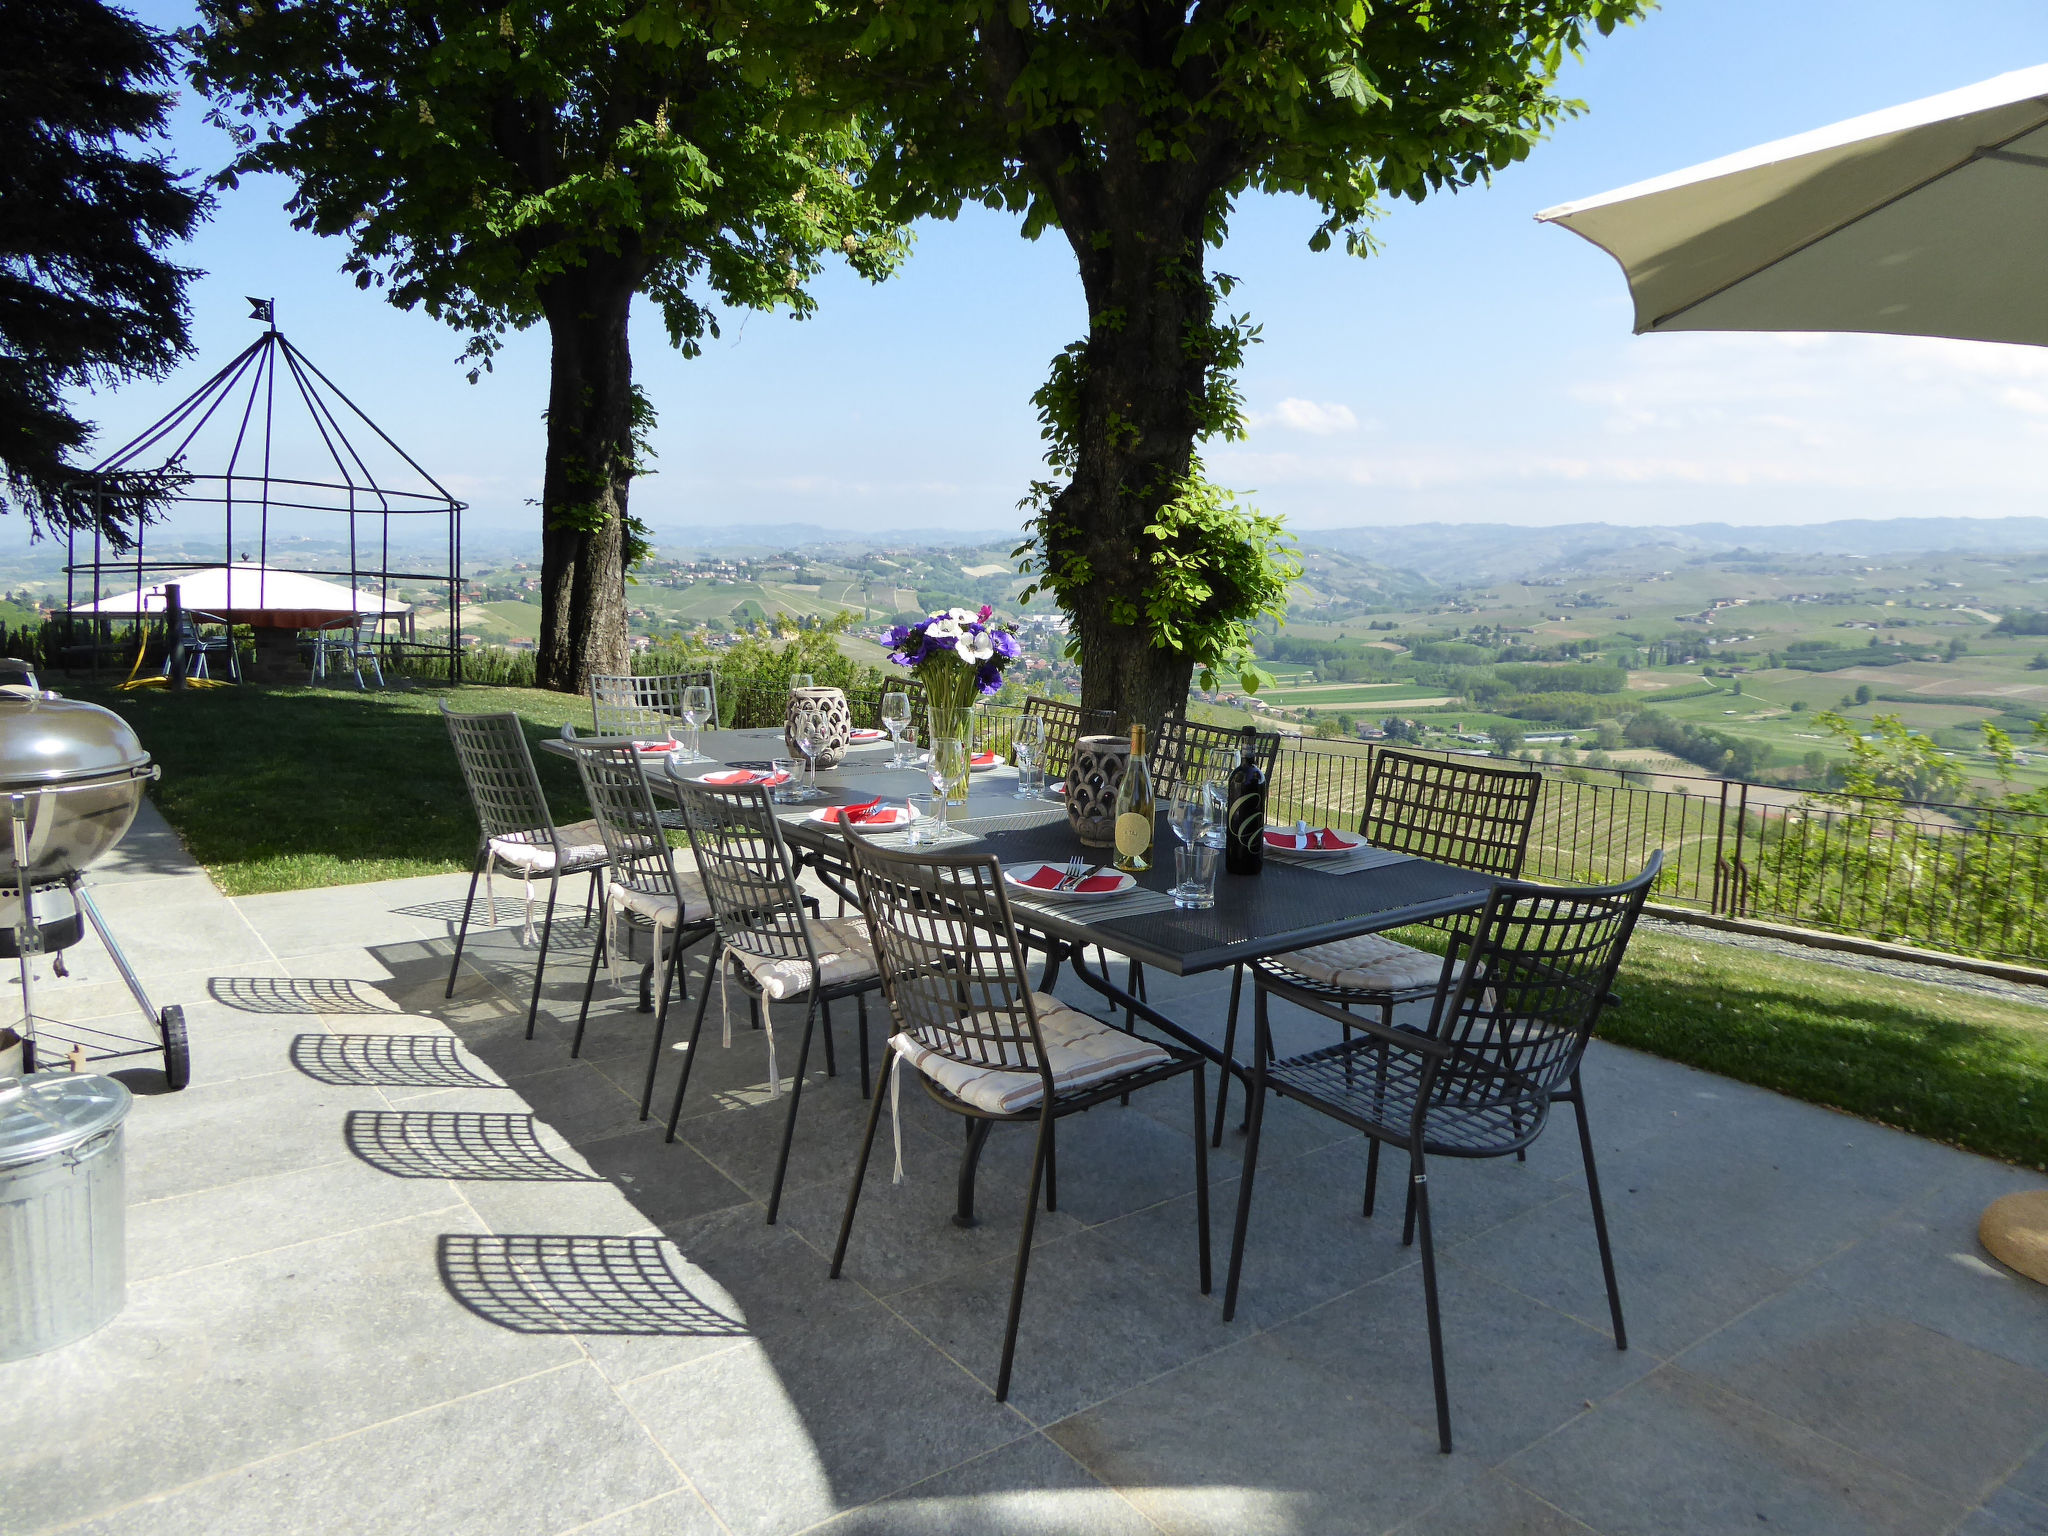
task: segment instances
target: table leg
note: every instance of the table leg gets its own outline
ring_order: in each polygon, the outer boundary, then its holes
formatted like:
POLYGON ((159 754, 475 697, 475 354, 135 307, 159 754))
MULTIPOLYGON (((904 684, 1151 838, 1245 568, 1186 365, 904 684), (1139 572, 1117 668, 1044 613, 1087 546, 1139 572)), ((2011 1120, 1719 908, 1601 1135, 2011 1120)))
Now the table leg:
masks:
POLYGON ((1106 964, 1099 974, 1086 965, 1083 947, 1048 938, 1049 949, 1068 963, 1079 980, 1111 1003, 1113 1011, 1120 1010, 1148 1023, 1180 1044, 1198 1053, 1250 1088, 1251 1070, 1232 1059, 1222 1050, 1191 1032, 1149 1005, 1147 1001, 1116 985, 1109 977, 1106 964))

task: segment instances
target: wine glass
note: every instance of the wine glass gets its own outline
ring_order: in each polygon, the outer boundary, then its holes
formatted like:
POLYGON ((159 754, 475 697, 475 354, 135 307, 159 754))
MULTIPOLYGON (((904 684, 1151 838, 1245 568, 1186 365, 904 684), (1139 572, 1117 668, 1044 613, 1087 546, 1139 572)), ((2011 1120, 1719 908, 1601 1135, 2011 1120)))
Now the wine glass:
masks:
POLYGON ((1207 782, 1183 777, 1176 785, 1169 806, 1169 825, 1181 846, 1194 846, 1200 839, 1206 823, 1207 782))
POLYGON ((684 688, 682 698, 682 718, 691 735, 690 748, 692 761, 705 761, 701 748, 701 724, 710 718, 713 706, 711 689, 707 686, 697 685, 684 688))
POLYGON ((1201 785, 1203 821, 1200 839, 1203 845, 1212 848, 1222 848, 1226 842, 1227 786, 1229 774, 1236 764, 1236 755, 1227 748, 1208 751, 1201 785))
POLYGON ((816 783, 815 755, 818 747, 818 721, 811 711, 805 711, 800 714, 796 724, 794 745, 806 760, 807 767, 808 787, 803 791, 802 798, 807 799, 817 798, 819 794, 816 783))
POLYGON ((800 672, 792 675, 790 682, 790 688, 792 692, 813 687, 814 683, 813 675, 806 672, 800 672))
POLYGON ((950 806, 953 796, 969 776, 971 761, 967 743, 957 738, 936 738, 932 743, 927 770, 939 811, 942 829, 950 823, 950 806))
POLYGON ((1017 799, 1038 799, 1042 793, 1043 754, 1045 738, 1045 723, 1042 717, 1030 715, 1021 717, 1015 722, 1012 737, 1012 753, 1018 772, 1017 799))
POLYGON ((881 722, 890 734, 892 743, 892 757, 889 763, 890 768, 901 769, 906 765, 901 733, 911 720, 911 705, 908 693, 904 691, 889 691, 884 694, 881 706, 881 722))

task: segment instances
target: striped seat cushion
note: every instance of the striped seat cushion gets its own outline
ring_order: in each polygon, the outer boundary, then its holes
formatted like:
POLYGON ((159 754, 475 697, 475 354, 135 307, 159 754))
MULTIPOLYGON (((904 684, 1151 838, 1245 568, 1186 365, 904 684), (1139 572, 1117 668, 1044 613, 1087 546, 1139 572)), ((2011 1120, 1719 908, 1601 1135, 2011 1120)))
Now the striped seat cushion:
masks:
MULTIPOLYGON (((879 976, 866 921, 858 915, 812 920, 808 925, 822 975, 822 985, 829 987, 879 976)), ((734 945, 730 951, 771 1002, 805 995, 812 985, 812 968, 808 959, 752 954, 734 945)))
POLYGON ((710 904, 698 875, 678 873, 678 881, 684 897, 683 912, 677 914, 675 896, 667 890, 637 890, 624 885, 614 885, 611 901, 617 909, 633 913, 662 928, 676 928, 685 923, 708 921, 710 914, 710 904))
POLYGON ((1283 972, 1292 972, 1329 988, 1372 994, 1435 989, 1442 972, 1443 958, 1377 935, 1362 935, 1279 955, 1261 964, 1283 972))
MULTIPOLYGON (((1047 994, 1032 994, 1056 1093, 1078 1090, 1171 1061, 1163 1048, 1073 1009, 1047 994)), ((1038 1106, 1044 1094, 1043 1078, 1037 1070, 1022 1070, 1025 1056, 1014 1046, 1004 1046, 1002 1059, 1011 1067, 966 1063, 933 1049, 925 1031, 897 1033, 890 1044, 902 1059, 962 1101, 992 1114, 1012 1114, 1038 1106)))
MULTIPOLYGON (((498 861, 525 875, 545 875, 555 871, 556 850, 542 832, 533 834, 533 842, 519 837, 498 837, 490 840, 490 851, 498 861)), ((606 851, 598 826, 593 819, 560 826, 556 830, 566 854, 561 872, 586 870, 606 862, 606 851)))

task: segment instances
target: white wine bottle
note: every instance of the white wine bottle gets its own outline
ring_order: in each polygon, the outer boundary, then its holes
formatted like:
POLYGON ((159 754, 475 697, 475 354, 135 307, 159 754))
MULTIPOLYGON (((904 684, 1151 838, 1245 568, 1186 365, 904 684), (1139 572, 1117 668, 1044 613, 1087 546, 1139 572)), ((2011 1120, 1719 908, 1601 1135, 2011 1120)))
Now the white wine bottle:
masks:
POLYGON ((1144 726, 1132 726, 1130 754, 1117 792, 1115 826, 1115 868, 1136 875, 1152 868, 1152 849, 1156 824, 1156 801, 1146 754, 1144 726))

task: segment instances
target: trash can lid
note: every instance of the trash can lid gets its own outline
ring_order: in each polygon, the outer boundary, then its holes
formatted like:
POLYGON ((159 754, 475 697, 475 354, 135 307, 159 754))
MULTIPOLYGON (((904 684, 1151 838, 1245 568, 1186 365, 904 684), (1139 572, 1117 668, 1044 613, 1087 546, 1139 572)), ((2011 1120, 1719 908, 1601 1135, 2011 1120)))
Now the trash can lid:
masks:
POLYGON ((104 1075, 49 1071, 18 1078, 0 1078, 0 1170, 36 1161, 70 1149, 121 1123, 132 1104, 130 1092, 119 1082, 104 1075))

